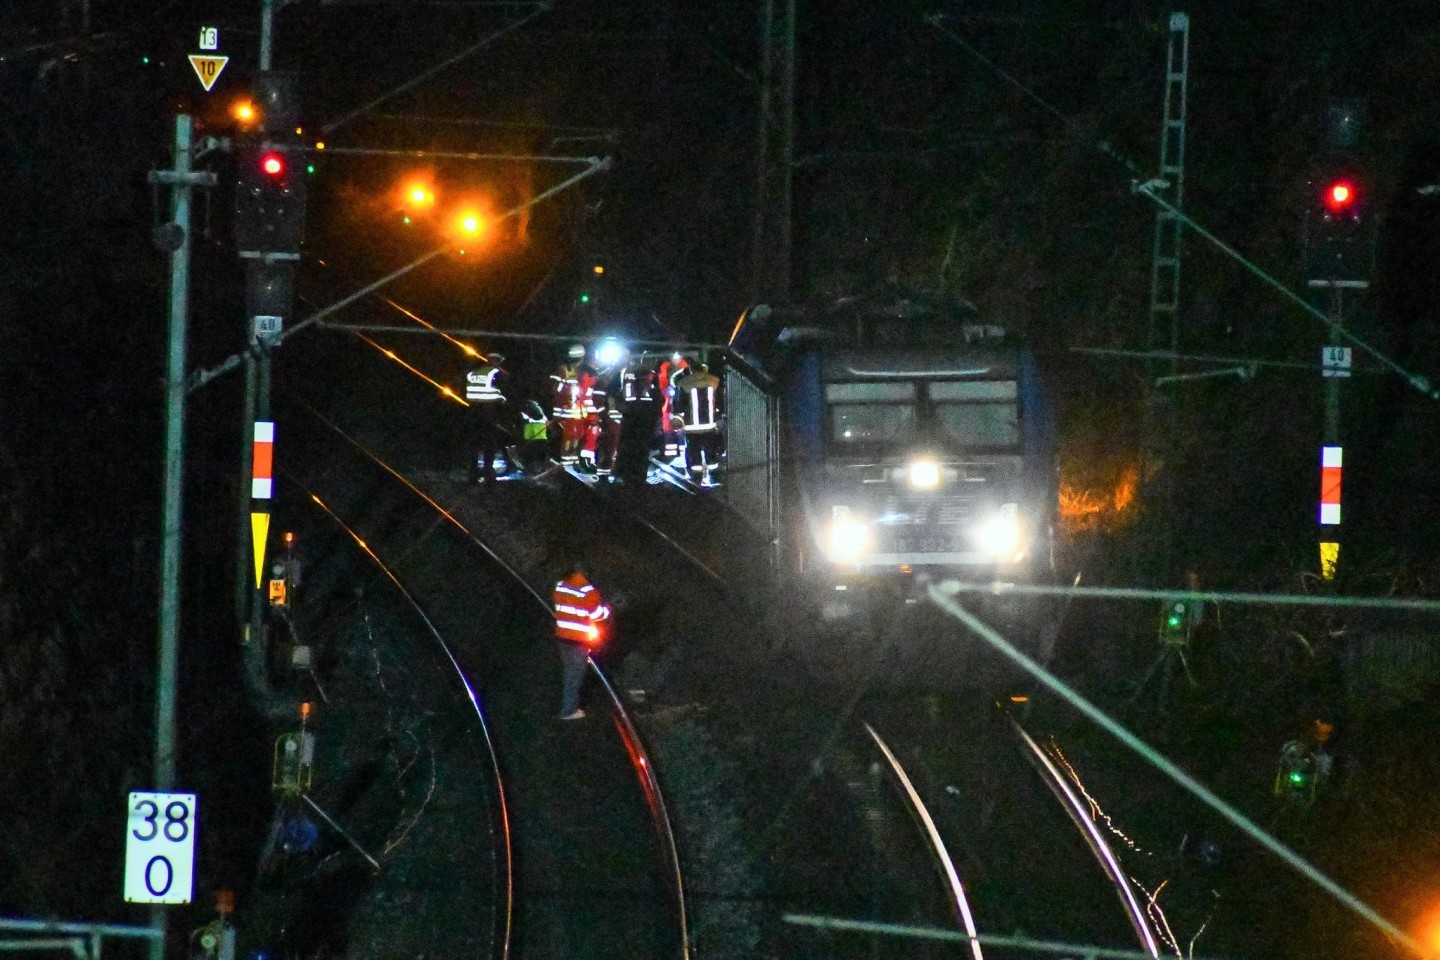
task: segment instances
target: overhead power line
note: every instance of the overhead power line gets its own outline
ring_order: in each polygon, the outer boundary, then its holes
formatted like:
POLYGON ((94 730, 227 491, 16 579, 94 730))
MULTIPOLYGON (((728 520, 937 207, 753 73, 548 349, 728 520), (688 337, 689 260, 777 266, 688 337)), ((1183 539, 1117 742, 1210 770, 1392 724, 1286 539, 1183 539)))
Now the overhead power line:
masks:
POLYGON ((1148 763, 1353 912, 1417 955, 1428 960, 1431 954, 1411 936, 1231 805, 1034 660, 1024 654, 999 633, 955 601, 958 584, 949 581, 927 586, 928 596, 935 604, 1074 708, 1148 763))
POLYGON ((1091 146, 1133 176, 1132 191, 1145 196, 1241 265, 1248 271, 1314 318, 1400 376, 1413 388, 1433 400, 1440 401, 1440 391, 1425 377, 1410 370, 1360 337, 1335 324, 1334 319, 1308 303, 1299 295, 1195 220, 1155 193, 1158 181, 1141 172, 1135 163, 1115 149, 1108 141, 1098 140, 1089 135, 1081 125, 1030 87, 987 57, 955 31, 944 25, 945 14, 933 14, 925 21, 1047 113, 1055 117, 1078 142, 1091 146))
POLYGON ((551 4, 546 0, 537 0, 536 8, 527 15, 510 23, 449 58, 423 71, 412 79, 397 86, 362 106, 324 126, 321 132, 327 135, 377 106, 410 89, 466 58, 493 42, 511 33, 549 11, 551 4))

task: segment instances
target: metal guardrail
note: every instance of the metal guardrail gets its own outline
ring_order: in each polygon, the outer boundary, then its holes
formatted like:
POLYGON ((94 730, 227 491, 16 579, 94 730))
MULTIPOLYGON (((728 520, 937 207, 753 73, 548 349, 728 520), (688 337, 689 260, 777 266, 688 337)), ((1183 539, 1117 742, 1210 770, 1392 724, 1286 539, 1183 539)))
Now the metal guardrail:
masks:
POLYGON ((0 918, 0 931, 8 931, 29 936, 0 939, 0 953, 42 950, 67 950, 81 960, 100 960, 104 938, 154 940, 163 937, 163 931, 153 927, 120 924, 38 920, 23 918, 0 918))

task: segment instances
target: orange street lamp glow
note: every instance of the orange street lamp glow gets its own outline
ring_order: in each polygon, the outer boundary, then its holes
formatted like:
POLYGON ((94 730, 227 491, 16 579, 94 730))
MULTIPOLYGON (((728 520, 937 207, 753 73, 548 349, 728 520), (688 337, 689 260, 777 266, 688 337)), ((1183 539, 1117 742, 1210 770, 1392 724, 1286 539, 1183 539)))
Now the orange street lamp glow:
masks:
POLYGON ((254 106, 248 101, 239 101, 233 106, 232 111, 233 116, 239 121, 247 124, 254 121, 256 117, 256 112, 254 106))
POLYGON ((459 223, 461 230, 465 233, 473 236, 479 234, 482 226, 482 222, 478 215, 472 213, 468 213, 461 216, 459 223))

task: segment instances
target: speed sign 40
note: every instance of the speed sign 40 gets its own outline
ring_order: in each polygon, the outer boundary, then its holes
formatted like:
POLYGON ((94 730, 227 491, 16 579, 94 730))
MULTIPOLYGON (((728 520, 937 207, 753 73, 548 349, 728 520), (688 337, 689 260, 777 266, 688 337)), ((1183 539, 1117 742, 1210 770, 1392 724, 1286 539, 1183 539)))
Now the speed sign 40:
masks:
POLYGON ((124 897, 127 902, 144 903, 181 904, 191 902, 193 891, 193 862, 197 807, 195 794, 132 792, 129 796, 129 810, 127 825, 124 897))

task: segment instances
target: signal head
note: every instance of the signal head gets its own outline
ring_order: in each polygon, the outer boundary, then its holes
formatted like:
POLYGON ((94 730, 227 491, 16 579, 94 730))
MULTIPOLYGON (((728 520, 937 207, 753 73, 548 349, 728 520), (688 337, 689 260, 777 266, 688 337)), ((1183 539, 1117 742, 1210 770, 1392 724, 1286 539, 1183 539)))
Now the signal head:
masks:
POLYGON ((1321 200, 1326 210, 1332 216, 1353 214, 1358 204, 1359 196, 1355 182, 1349 178, 1342 177, 1330 180, 1325 184, 1321 200))

